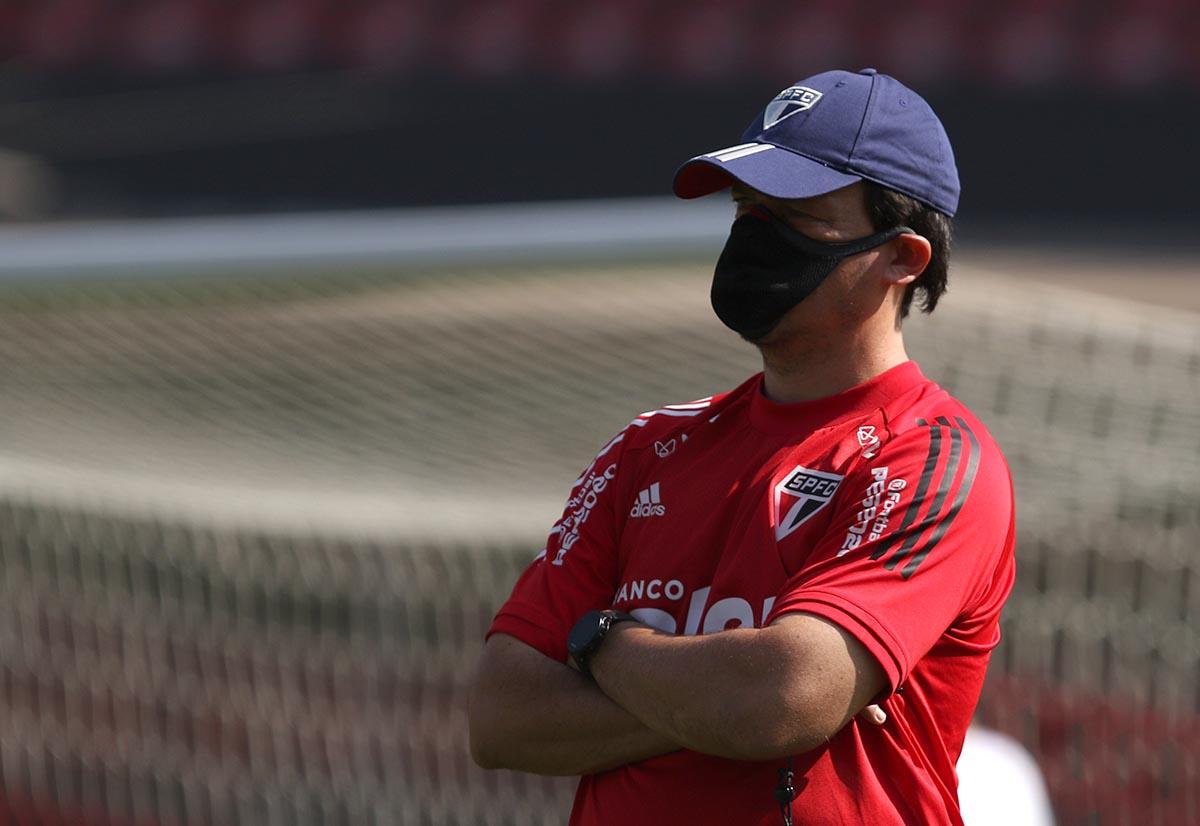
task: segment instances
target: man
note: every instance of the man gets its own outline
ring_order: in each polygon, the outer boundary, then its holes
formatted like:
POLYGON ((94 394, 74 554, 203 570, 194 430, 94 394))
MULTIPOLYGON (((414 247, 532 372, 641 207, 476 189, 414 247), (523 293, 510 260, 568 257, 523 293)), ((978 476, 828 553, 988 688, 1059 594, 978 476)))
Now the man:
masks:
POLYGON ((946 133, 925 101, 892 78, 869 70, 819 74, 785 90, 768 104, 736 146, 691 159, 675 175, 675 194, 688 199, 730 187, 737 212, 714 276, 711 299, 718 318, 761 350, 764 371, 727 394, 642 414, 604 448, 577 481, 546 548, 522 576, 489 632, 470 700, 471 749, 480 765, 581 777, 571 824, 880 824, 961 824, 954 769, 998 634, 998 617, 1013 580, 1013 499, 1008 467, 983 426, 906 358, 900 324, 917 292, 929 312, 945 288, 950 222, 960 194, 957 173, 946 133))

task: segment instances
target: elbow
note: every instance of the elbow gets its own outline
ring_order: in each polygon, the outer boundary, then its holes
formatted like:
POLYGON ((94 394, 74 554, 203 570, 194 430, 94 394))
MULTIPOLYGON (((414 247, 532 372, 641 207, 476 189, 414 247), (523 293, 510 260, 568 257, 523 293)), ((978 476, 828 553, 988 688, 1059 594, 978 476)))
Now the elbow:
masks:
POLYGON ((469 752, 472 760, 480 767, 486 769, 498 768, 498 757, 495 753, 494 742, 485 730, 482 724, 473 713, 468 713, 468 736, 469 752))
POLYGON ((768 691, 745 699, 720 729, 726 734, 720 747, 721 755, 732 759, 752 761, 768 761, 804 753, 825 745, 841 726, 824 718, 819 706, 804 700, 801 692, 768 691))
POLYGON ((505 744, 510 741, 485 722, 469 717, 468 724, 469 734, 468 738, 470 755, 475 764, 482 768, 491 770, 498 769, 515 768, 505 750, 505 744))
POLYGON ((727 753, 722 755, 733 759, 749 761, 769 761, 802 754, 829 743, 830 736, 814 730, 792 726, 761 732, 756 736, 751 734, 730 745, 727 753))
POLYGON ((754 760, 772 760, 806 753, 828 743, 833 734, 816 727, 794 724, 764 736, 755 743, 754 760))
POLYGON ((475 764, 484 769, 496 769, 505 768, 503 762, 494 742, 481 734, 473 724, 470 728, 469 741, 469 749, 470 755, 475 764))
POLYGON ((502 748, 506 739, 503 732, 499 731, 495 723, 497 715, 488 702, 487 697, 475 686, 469 695, 467 713, 469 753, 473 761, 483 769, 496 769, 507 768, 502 748))

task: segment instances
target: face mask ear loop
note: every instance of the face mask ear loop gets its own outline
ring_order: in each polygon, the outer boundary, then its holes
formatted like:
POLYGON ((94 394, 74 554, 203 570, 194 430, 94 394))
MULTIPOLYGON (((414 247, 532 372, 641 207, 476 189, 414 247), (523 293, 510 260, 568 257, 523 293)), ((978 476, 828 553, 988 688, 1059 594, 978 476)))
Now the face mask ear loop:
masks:
POLYGON ((815 257, 840 259, 872 249, 890 241, 902 234, 916 234, 911 228, 904 226, 892 228, 863 237, 842 242, 824 242, 813 239, 795 230, 783 222, 776 219, 774 225, 781 236, 793 247, 815 257))
POLYGON ((760 205, 754 205, 734 221, 751 216, 764 221, 774 226, 781 235, 793 246, 813 255, 824 258, 841 258, 860 253, 881 245, 903 234, 916 234, 914 230, 906 226, 895 227, 860 238, 842 242, 824 242, 813 239, 795 230, 779 217, 760 205))

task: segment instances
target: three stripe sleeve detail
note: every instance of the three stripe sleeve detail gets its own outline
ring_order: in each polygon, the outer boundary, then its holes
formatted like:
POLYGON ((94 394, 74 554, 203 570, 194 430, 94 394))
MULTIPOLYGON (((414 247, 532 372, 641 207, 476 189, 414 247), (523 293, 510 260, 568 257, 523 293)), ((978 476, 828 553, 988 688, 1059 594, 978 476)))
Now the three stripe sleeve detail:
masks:
POLYGON ((941 437, 941 429, 935 428, 930 433, 931 439, 929 452, 911 504, 906 510, 903 520, 897 530, 879 542, 878 546, 871 556, 871 560, 878 560, 897 542, 902 538, 915 520, 919 509, 917 503, 923 502, 932 479, 937 463, 940 451, 941 437))
POLYGON ((904 542, 884 563, 886 570, 894 570, 907 560, 900 574, 905 579, 911 577, 948 531, 964 505, 974 482, 980 459, 980 446, 978 440, 962 418, 956 416, 953 423, 945 417, 938 417, 932 425, 920 419, 917 424, 931 428, 929 450, 916 491, 897 530, 881 541, 870 558, 877 561, 899 542, 904 542), (948 455, 937 488, 923 518, 917 523, 917 516, 923 507, 937 467, 942 457, 944 440, 943 432, 949 435, 948 455), (970 445, 966 452, 966 465, 961 480, 957 476, 962 465, 964 432, 970 445), (948 510, 945 505, 952 493, 953 498, 948 510))

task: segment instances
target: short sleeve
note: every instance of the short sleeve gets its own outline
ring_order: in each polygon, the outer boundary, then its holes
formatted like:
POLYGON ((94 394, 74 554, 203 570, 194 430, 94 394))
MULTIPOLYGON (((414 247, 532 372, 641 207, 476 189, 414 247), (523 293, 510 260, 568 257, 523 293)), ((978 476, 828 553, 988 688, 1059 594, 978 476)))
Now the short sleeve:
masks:
POLYGON ((586 612, 609 607, 616 590, 617 568, 617 509, 614 504, 618 470, 623 460, 627 429, 607 444, 574 483, 561 516, 550 531, 546 546, 519 578, 508 600, 501 608, 486 635, 499 632, 514 636, 556 660, 565 660, 568 633, 576 620, 586 612))
POLYGON ((845 477, 834 503, 835 509, 828 530, 781 589, 768 622, 782 614, 801 611, 822 616, 849 631, 869 649, 883 667, 893 690, 905 681, 914 665, 948 632, 956 644, 985 653, 998 642, 998 615, 1012 583, 1014 523, 1011 477, 1004 459, 981 425, 956 417, 938 417, 892 439, 871 461, 863 461, 845 477))

